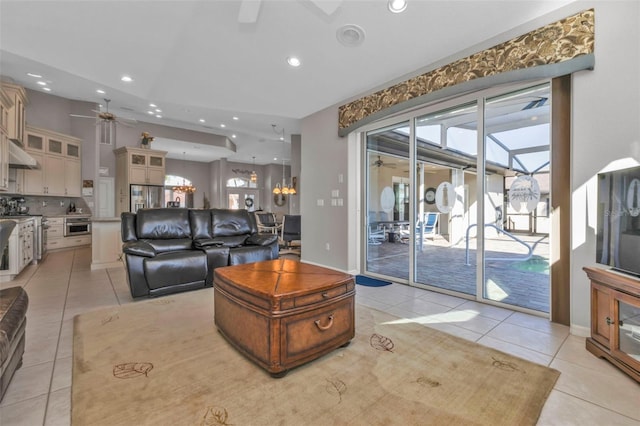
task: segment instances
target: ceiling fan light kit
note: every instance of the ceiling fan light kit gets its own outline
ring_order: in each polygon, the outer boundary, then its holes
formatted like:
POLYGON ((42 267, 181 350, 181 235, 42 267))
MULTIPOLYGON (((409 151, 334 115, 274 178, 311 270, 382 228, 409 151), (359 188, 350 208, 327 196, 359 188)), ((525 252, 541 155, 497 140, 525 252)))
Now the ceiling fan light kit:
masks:
POLYGON ((130 126, 138 121, 134 119, 127 119, 119 118, 114 114, 109 112, 109 104, 111 100, 105 98, 105 111, 91 110, 97 114, 96 116, 88 116, 84 115, 70 114, 71 117, 93 119, 97 119, 96 125, 100 125, 99 136, 100 144, 112 145, 115 144, 116 134, 116 123, 119 123, 130 126))

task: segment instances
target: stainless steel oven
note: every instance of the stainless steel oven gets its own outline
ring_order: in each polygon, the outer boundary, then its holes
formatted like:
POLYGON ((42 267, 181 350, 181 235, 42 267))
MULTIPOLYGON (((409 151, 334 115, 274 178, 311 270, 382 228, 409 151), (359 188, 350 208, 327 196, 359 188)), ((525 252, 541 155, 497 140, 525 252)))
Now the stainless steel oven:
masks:
POLYGON ((63 234, 65 237, 70 236, 74 236, 91 234, 91 217, 65 217, 64 222, 64 229, 63 234))

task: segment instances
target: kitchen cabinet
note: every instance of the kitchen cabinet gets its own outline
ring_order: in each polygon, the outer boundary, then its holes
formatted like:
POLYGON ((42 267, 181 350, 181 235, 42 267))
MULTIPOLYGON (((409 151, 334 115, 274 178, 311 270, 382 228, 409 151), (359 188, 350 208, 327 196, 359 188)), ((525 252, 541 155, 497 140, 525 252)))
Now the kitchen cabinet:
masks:
POLYGON ((129 184, 158 185, 164 185, 165 175, 165 160, 166 152, 153 150, 124 147, 115 150, 118 172, 122 170, 128 179, 129 184))
POLYGON ((13 103, 12 107, 7 110, 7 131, 9 139, 17 140, 21 143, 24 143, 25 131, 25 108, 28 101, 25 89, 23 87, 5 82, 1 82, 1 88, 13 103))
POLYGON ((2 89, 0 89, 0 191, 9 191, 9 159, 8 161, 9 154, 8 152, 10 143, 8 133, 9 110, 13 107, 13 102, 7 93, 2 89))
POLYGON ((46 229, 46 251, 64 248, 65 247, 64 238, 64 217, 47 217, 47 221, 48 229, 46 229))
POLYGON ((618 273, 597 268, 584 267, 584 269, 591 281, 591 336, 586 339, 586 349, 595 355, 606 359, 640 383, 640 280, 618 273))
POLYGON ((122 257, 121 218, 95 218, 92 222, 92 259, 91 268, 92 270, 108 268, 122 267, 123 262, 122 257))
POLYGON ((9 144, 10 142, 7 135, 4 131, 0 130, 0 191, 9 191, 9 169, 8 158, 9 144))
POLYGON ((8 192, 12 194, 22 194, 24 190, 24 169, 9 168, 9 183, 8 192))
POLYGON ((130 212, 130 185, 153 185, 164 186, 165 178, 165 159, 167 152, 161 151, 128 147, 124 147, 114 150, 116 157, 116 213, 130 212))
POLYGON ((28 265, 34 260, 34 243, 35 221, 33 218, 22 218, 14 220, 18 222, 9 239, 8 248, 8 253, 9 257, 8 268, 0 271, 0 281, 9 281, 13 279, 28 265))
POLYGON ((67 196, 80 197, 82 180, 81 173, 81 141, 73 137, 42 129, 27 127, 25 150, 40 164, 41 168, 34 170, 25 170, 24 175, 24 194, 33 195, 67 196))
POLYGON ((91 235, 82 235, 64 236, 64 228, 65 216, 53 216, 47 218, 48 229, 46 231, 46 250, 48 251, 90 245, 92 241, 91 235))

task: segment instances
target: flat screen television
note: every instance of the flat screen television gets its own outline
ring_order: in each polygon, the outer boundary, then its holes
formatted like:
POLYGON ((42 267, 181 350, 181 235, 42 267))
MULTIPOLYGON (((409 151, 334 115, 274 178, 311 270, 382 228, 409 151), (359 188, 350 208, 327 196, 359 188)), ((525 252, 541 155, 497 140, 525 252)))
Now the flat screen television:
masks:
POLYGON ((596 262, 603 265, 607 265, 616 270, 640 277, 640 166, 598 174, 598 205, 597 228, 596 262))

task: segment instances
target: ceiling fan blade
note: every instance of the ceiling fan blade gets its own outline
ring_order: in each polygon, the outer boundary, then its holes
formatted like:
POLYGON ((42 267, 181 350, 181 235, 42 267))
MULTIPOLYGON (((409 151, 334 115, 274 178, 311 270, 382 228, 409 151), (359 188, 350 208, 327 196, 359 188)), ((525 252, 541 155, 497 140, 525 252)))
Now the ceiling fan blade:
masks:
POLYGON ((240 4, 240 9, 238 17, 238 22, 242 24, 251 24, 256 23, 259 13, 261 4, 261 0, 242 0, 240 4))
POLYGON ((74 114, 68 114, 72 117, 81 118, 85 118, 96 119, 96 117, 94 116, 89 116, 74 114))

